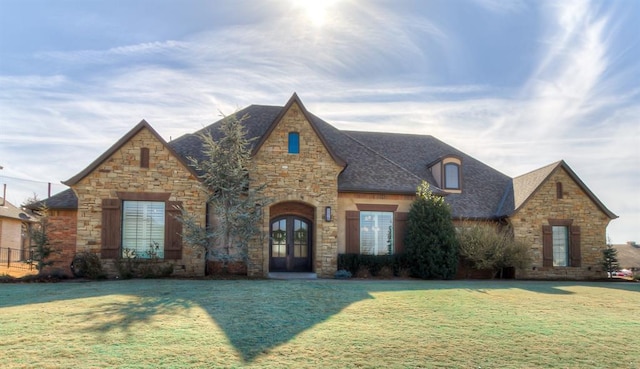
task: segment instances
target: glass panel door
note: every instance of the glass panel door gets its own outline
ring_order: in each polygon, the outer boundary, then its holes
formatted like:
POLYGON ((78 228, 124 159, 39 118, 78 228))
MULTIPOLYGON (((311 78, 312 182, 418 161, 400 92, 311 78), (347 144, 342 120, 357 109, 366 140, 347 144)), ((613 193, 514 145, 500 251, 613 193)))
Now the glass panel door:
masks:
POLYGON ((277 219, 271 222, 270 233, 270 271, 291 272, 307 272, 311 271, 311 229, 310 222, 302 218, 291 216, 286 216, 277 219))

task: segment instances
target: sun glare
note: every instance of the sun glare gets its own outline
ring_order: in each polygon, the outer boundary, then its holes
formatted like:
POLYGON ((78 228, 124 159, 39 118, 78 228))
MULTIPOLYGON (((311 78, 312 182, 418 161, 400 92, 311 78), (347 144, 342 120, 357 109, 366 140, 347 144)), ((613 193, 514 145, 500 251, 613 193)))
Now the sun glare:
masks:
POLYGON ((328 9, 338 0, 294 0, 294 5, 298 8, 304 11, 308 19, 314 26, 319 27, 323 26, 329 19, 328 9))

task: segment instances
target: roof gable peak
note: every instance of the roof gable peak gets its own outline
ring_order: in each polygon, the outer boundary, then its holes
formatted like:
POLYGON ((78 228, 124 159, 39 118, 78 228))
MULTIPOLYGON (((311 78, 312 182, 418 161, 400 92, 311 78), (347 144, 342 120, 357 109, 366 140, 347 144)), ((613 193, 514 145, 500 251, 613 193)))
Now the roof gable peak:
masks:
POLYGON ((281 110, 277 117, 273 121, 267 130, 259 139, 252 151, 252 155, 255 155, 260 149, 276 127, 295 103, 299 108, 305 119, 310 125, 315 133, 322 143, 327 151, 335 162, 340 166, 345 167, 347 163, 335 153, 320 130, 318 128, 314 122, 314 118, 308 111, 295 91, 292 96, 281 110))
POLYGON ((76 184, 92 172, 122 147, 136 135, 143 130, 148 130, 156 140, 158 140, 163 146, 166 149, 196 177, 198 177, 191 166, 187 164, 181 156, 176 153, 158 133, 144 118, 141 121, 122 137, 106 151, 79 173, 66 181, 62 181, 62 183, 68 186, 72 186, 76 184))

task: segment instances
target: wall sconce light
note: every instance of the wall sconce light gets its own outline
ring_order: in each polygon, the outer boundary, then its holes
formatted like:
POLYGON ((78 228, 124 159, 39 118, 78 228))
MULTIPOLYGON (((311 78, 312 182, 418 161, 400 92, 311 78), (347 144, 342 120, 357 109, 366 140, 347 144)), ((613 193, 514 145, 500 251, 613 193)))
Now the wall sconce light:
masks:
POLYGON ((331 208, 330 206, 326 206, 325 209, 324 218, 326 222, 330 222, 332 218, 331 213, 331 208))

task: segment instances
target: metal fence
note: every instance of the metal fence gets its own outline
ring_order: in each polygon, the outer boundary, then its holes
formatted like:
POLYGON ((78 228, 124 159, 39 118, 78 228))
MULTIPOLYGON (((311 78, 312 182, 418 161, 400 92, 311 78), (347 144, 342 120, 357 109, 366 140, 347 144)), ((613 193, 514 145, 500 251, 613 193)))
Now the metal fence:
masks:
POLYGON ((33 251, 31 250, 4 248, 0 247, 0 267, 19 269, 31 270, 35 268, 35 265, 32 263, 33 259, 33 251))

